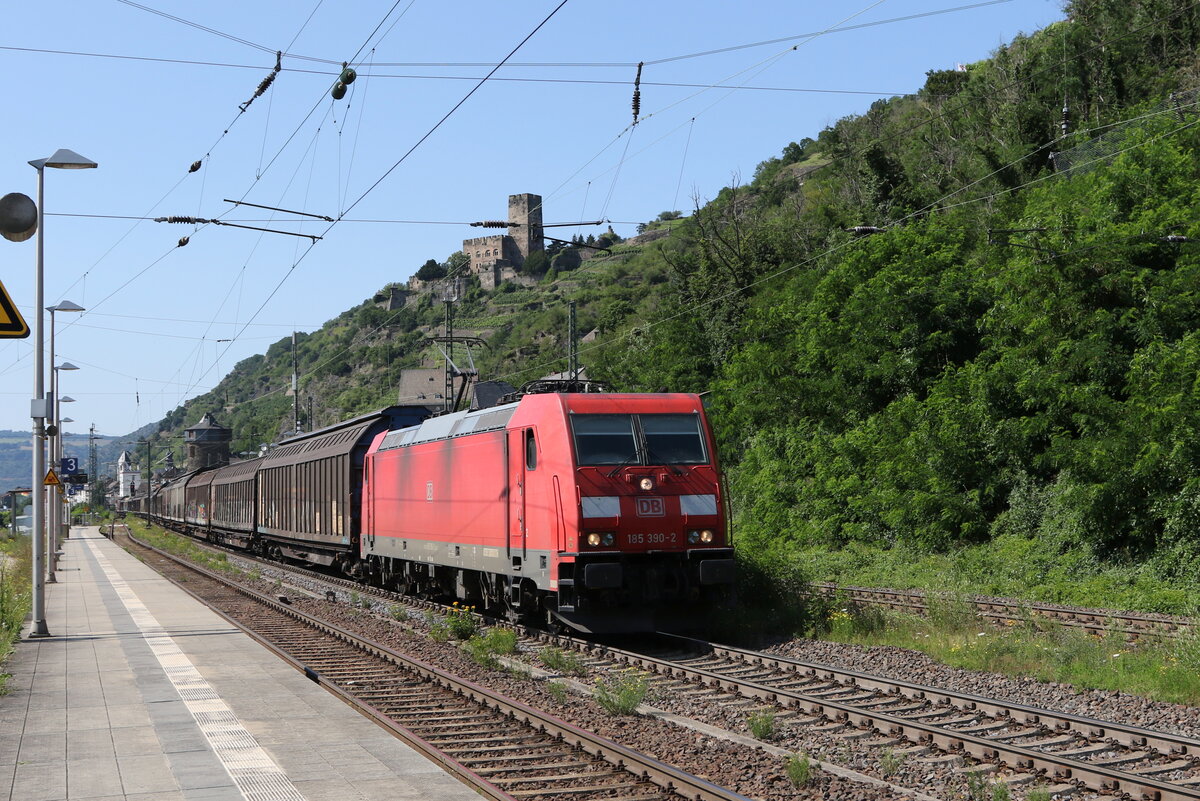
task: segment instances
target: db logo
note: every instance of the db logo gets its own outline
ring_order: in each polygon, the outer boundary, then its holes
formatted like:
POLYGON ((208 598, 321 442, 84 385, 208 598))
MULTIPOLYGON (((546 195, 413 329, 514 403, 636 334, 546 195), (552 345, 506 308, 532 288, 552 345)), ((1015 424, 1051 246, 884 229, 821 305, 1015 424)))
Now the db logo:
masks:
POLYGON ((636 499, 636 514, 640 517, 660 517, 665 516, 665 504, 662 498, 654 497, 640 497, 636 499))

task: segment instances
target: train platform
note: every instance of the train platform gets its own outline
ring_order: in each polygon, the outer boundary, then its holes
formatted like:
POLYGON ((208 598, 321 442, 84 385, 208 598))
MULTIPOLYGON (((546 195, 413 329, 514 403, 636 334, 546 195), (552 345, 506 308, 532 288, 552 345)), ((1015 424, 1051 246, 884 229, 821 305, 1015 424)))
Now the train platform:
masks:
POLYGON ((110 541, 95 527, 75 527, 65 541, 56 583, 47 585, 47 638, 21 639, 7 665, 9 693, 0 698, 0 798, 15 801, 371 801, 393 800, 470 801, 477 794, 358 714, 110 541))

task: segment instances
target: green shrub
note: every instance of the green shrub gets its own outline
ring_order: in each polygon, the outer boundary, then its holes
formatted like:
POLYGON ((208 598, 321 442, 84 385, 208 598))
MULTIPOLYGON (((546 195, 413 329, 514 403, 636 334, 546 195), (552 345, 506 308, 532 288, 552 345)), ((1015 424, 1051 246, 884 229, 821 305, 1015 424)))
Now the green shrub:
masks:
MULTIPOLYGON (((30 565, 32 557, 29 538, 21 537, 16 540, 6 543, 0 553, 0 663, 6 659, 20 634, 21 627, 30 608, 32 600, 31 573, 30 565)), ((0 696, 7 692, 6 682, 9 674, 0 672, 0 696)))
POLYGON ((407 608, 398 604, 390 606, 389 613, 394 620, 401 621, 408 621, 410 614, 407 608))
POLYGON ((594 698, 606 712, 612 715, 631 715, 647 696, 649 689, 648 679, 645 673, 632 669, 616 672, 596 680, 594 698))
POLYGON ((776 727, 776 715, 774 710, 760 709, 750 714, 747 719, 747 725, 752 735, 758 740, 767 741, 775 739, 778 733, 776 727))
POLYGON ((480 627, 479 617, 474 613, 474 606, 462 606, 456 600, 446 615, 445 624, 450 634, 458 640, 467 640, 478 634, 480 627))
POLYGON ((807 786, 812 780, 816 771, 815 767, 807 754, 801 753, 789 757, 785 764, 786 773, 791 784, 798 789, 807 786))
POLYGON ((543 665, 549 669, 565 675, 585 676, 587 671, 579 654, 551 647, 540 650, 538 656, 543 665))
POLYGON ((566 703, 568 696, 568 688, 564 682, 555 680, 556 681, 549 681, 546 686, 547 690, 554 699, 560 703, 566 703))
POLYGON ((465 645, 465 649, 475 662, 483 667, 490 669, 496 669, 500 667, 500 663, 495 654, 489 647, 485 638, 477 635, 467 640, 465 645))
POLYGON ((897 774, 905 761, 904 755, 898 754, 890 748, 885 748, 880 758, 880 766, 882 774, 886 777, 890 777, 897 774))
POLYGON ((484 637, 484 641, 488 649, 495 654, 504 654, 506 655, 515 653, 517 638, 516 632, 510 629, 496 628, 488 629, 488 631, 484 637))

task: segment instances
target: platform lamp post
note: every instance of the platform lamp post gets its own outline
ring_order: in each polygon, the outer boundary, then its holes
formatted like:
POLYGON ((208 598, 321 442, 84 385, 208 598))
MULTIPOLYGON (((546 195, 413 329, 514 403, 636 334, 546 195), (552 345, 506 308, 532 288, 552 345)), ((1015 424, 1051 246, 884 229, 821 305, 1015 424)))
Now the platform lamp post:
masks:
MULTIPOLYGON (((60 526, 57 530, 60 535, 57 540, 51 543, 52 551, 50 562, 50 572, 52 576, 57 569, 58 558, 62 551, 62 539, 69 537, 70 513, 70 496, 73 485, 65 484, 66 491, 60 497, 60 505, 63 515, 59 517, 60 526)), ((59 426, 57 464, 61 465, 65 452, 65 425, 76 421, 71 417, 60 417, 56 424, 59 426)), ((57 369, 67 369, 67 362, 57 369)))
MULTIPOLYGON (((61 496, 56 496, 55 492, 63 493, 62 477, 56 490, 50 490, 47 504, 48 513, 46 545, 47 549, 47 583, 56 583, 57 555, 61 521, 61 496)), ((75 403, 75 399, 68 396, 57 397, 51 394, 52 425, 54 432, 49 450, 49 457, 53 468, 60 466, 61 452, 61 436, 60 431, 61 403, 75 403)), ((52 367, 52 383, 57 384, 56 377, 61 367, 52 367)), ((79 369, 72 365, 69 369, 79 369)))
MULTIPOLYGON (((49 399, 52 413, 52 420, 47 432, 49 436, 49 457, 50 465, 55 471, 59 469, 61 454, 61 436, 59 432, 59 409, 56 399, 59 392, 58 370, 79 370, 75 365, 65 362, 61 365, 56 365, 55 354, 56 337, 55 312, 84 312, 85 308, 68 300, 63 300, 60 304, 44 307, 50 314, 49 362, 51 366, 49 399)), ((47 537, 47 583, 56 583, 57 555, 61 521, 59 513, 61 506, 55 497, 48 505, 47 526, 49 533, 47 537)))
POLYGON ((45 397, 44 334, 43 322, 44 286, 44 172, 47 167, 59 169, 84 169, 98 167, 97 163, 67 149, 60 149, 48 158, 31 160, 29 164, 37 171, 37 240, 35 269, 34 362, 34 396, 31 402, 33 464, 31 495, 33 513, 32 574, 33 594, 32 613, 33 621, 29 636, 33 638, 49 636, 45 611, 45 578, 41 555, 44 547, 45 527, 43 497, 43 483, 46 473, 44 441, 46 435, 45 420, 49 417, 50 405, 45 397))

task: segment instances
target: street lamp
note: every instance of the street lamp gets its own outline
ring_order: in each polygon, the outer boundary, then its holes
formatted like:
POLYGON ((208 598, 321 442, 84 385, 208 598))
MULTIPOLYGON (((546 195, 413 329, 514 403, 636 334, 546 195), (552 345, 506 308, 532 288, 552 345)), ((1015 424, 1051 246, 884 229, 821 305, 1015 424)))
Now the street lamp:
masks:
MULTIPOLYGON (((62 438, 60 428, 61 404, 75 402, 70 396, 57 397, 56 393, 59 386, 58 371, 80 369, 67 361, 56 367, 51 359, 52 372, 51 377, 52 389, 49 397, 52 401, 52 427, 53 431, 49 451, 52 468, 58 468, 61 474, 62 438)), ((47 583, 56 583, 57 557, 59 548, 62 504, 61 500, 64 492, 61 475, 58 487, 59 497, 54 497, 52 490, 49 504, 47 550, 47 583)), ((50 342, 53 348, 53 335, 50 342)))
POLYGON ((67 149, 60 149, 48 158, 31 160, 29 164, 37 170, 37 240, 35 269, 34 370, 34 396, 31 403, 33 462, 31 496, 33 515, 32 581, 33 585, 33 625, 29 637, 49 637, 45 616, 45 578, 41 555, 45 533, 43 505, 43 483, 46 471, 44 446, 45 424, 50 405, 44 394, 45 386, 43 309, 44 297, 44 171, 46 167, 61 169, 84 169, 98 167, 97 163, 67 149))
MULTIPOLYGON (((62 534, 63 538, 69 537, 70 513, 70 498, 75 485, 67 484, 65 493, 60 496, 63 515, 59 518, 60 526, 56 531, 62 534)), ((59 449, 57 461, 61 466, 65 452, 65 425, 76 421, 71 417, 61 417, 57 422, 59 429, 58 439, 59 443, 59 449)), ((53 576, 57 569, 58 558, 62 551, 61 538, 51 543, 52 553, 50 560, 50 575, 53 576)), ((68 363, 64 363, 58 369, 68 369, 68 363)))
MULTIPOLYGON (((68 362, 56 366, 55 357, 56 334, 55 325, 55 312, 84 312, 85 308, 69 300, 64 300, 58 304, 46 307, 46 311, 50 312, 50 363, 51 367, 49 400, 52 414, 52 423, 48 431, 50 435, 49 450, 51 468, 59 470, 62 453, 61 435, 59 431, 59 406, 56 400, 59 390, 58 371, 78 370, 78 367, 68 362)), ((61 504, 53 502, 48 504, 48 532, 47 542, 48 558, 47 583, 56 583, 57 556, 61 522, 61 504)))

